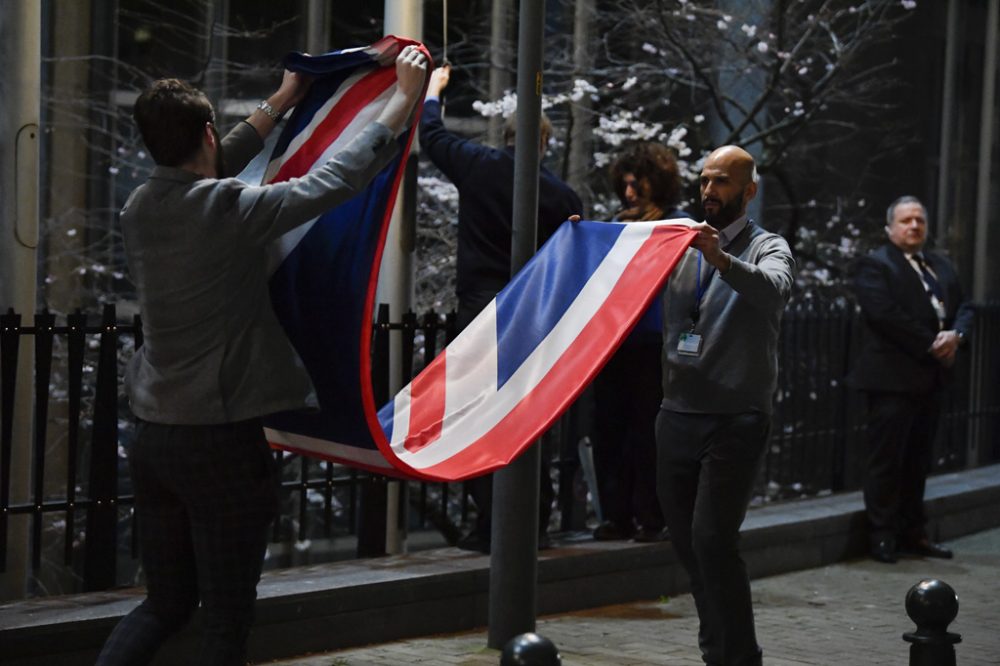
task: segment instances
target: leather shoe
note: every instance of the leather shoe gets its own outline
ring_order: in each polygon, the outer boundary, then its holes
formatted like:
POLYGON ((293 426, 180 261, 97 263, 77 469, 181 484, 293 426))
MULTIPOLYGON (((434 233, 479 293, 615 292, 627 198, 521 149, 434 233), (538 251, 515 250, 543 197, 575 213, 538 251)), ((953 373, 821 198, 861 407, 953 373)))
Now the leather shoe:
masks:
POLYGON ((489 555, 491 548, 490 540, 474 532, 472 532, 458 540, 455 546, 460 549, 464 550, 477 552, 489 555))
POLYGON ((666 528, 654 529, 652 528, 640 527, 635 533, 633 537, 634 541, 642 543, 652 543, 664 541, 669 539, 669 534, 666 528))
POLYGON ((892 564, 897 562, 895 549, 895 545, 892 539, 884 539, 873 545, 870 552, 872 559, 883 563, 892 564))
POLYGON ((633 536, 634 530, 630 528, 627 529, 612 521, 604 521, 593 531, 593 539, 600 541, 626 540, 633 536))
POLYGON ((900 552, 910 555, 914 555, 922 557, 949 559, 953 558, 953 552, 948 548, 932 542, 928 538, 923 538, 916 541, 905 542, 900 548, 900 552))

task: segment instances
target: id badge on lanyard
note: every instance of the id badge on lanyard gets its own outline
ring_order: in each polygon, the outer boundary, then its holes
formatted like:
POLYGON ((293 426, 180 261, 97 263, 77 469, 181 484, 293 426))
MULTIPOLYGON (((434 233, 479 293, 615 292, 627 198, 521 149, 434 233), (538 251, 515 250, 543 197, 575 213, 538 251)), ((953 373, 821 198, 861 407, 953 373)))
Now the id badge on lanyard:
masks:
POLYGON ((702 336, 696 333, 695 329, 700 317, 700 305, 714 274, 714 267, 703 286, 701 282, 702 256, 699 252, 697 259, 696 288, 696 297, 691 313, 691 327, 689 331, 679 334, 677 350, 679 355, 699 357, 702 347, 702 336))

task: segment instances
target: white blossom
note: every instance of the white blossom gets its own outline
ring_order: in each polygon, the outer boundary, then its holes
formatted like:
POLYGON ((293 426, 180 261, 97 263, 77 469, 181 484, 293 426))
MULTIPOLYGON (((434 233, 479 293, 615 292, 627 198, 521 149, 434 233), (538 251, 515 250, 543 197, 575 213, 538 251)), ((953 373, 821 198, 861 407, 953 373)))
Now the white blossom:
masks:
POLYGON ((702 114, 698 114, 693 117, 693 121, 698 124, 704 122, 705 118, 706 117, 702 114))
POLYGON ((417 180, 419 187, 433 200, 443 203, 453 203, 457 205, 458 199, 458 190, 451 181, 432 176, 419 176, 417 180))
POLYGON ((647 42, 642 44, 642 50, 647 53, 655 55, 659 52, 656 46, 655 46, 647 42))
POLYGON ((622 90, 629 90, 635 85, 637 81, 637 77, 633 76, 626 79, 622 86, 622 90))
POLYGON ((741 25, 741 29, 748 37, 753 38, 756 34, 758 27, 745 24, 741 25))
POLYGON ((757 44, 757 50, 762 53, 766 53, 769 49, 769 47, 767 43, 763 41, 762 41, 757 44))

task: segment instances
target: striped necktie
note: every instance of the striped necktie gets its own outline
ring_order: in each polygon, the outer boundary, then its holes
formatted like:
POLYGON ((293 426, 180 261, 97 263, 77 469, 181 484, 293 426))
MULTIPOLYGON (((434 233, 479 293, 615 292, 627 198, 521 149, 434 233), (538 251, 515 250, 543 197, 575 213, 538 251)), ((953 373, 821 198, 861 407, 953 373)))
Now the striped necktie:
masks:
POLYGON ((921 272, 925 284, 929 293, 933 294, 943 305, 945 299, 945 295, 940 283, 930 270, 922 254, 917 253, 912 256, 917 264, 921 272))

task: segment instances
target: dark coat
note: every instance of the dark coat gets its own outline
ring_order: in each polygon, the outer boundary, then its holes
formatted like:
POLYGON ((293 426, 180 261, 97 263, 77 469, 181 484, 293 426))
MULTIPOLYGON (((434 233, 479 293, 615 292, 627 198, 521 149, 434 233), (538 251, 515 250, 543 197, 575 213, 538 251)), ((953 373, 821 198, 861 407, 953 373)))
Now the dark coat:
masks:
MULTIPOLYGON (((854 268, 853 287, 861 309, 865 326, 861 350, 855 359, 847 381, 852 387, 868 391, 878 391, 919 393, 935 390, 946 382, 950 373, 930 354, 929 350, 939 330, 938 318, 920 277, 901 250, 889 242, 858 260, 854 268)), ((942 256, 933 252, 923 251, 923 255, 944 290, 946 316, 943 324, 944 330, 955 330, 968 338, 971 332, 974 314, 972 307, 964 300, 958 277, 950 262, 942 256)))
MULTIPOLYGON (((514 151, 512 147, 498 149, 482 145, 461 137, 447 130, 442 122, 440 102, 429 99, 424 105, 420 126, 420 144, 423 151, 459 191, 459 205, 456 292, 460 302, 474 300, 477 307, 485 305, 510 280, 514 171, 514 151)), ((545 168, 541 166, 539 186, 538 243, 542 244, 569 215, 582 213, 582 205, 578 196, 566 185, 545 168)))

